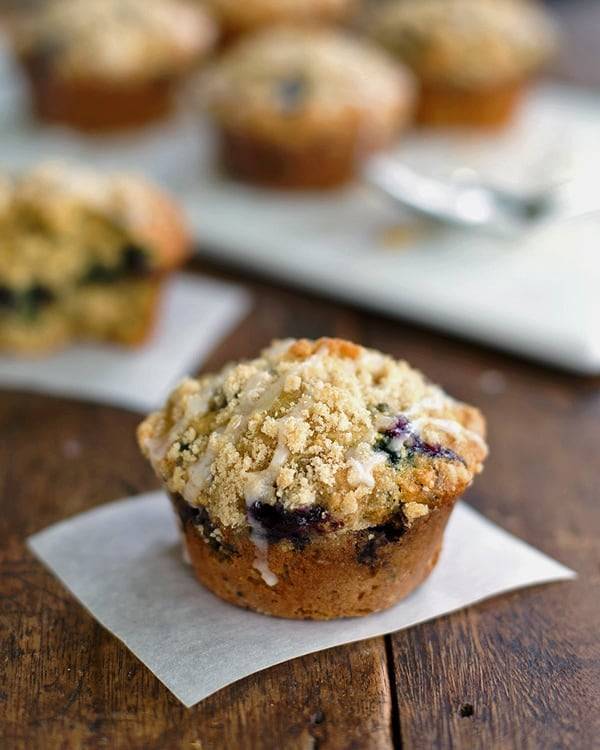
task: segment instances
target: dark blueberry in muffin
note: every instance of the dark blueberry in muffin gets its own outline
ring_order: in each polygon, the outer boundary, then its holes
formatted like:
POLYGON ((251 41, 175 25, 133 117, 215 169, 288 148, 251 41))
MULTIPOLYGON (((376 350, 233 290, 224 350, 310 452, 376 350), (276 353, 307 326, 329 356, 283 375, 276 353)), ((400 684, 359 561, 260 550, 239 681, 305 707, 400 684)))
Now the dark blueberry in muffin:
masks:
POLYGON ((178 494, 173 494, 172 498, 183 527, 185 528, 188 524, 192 524, 200 531, 203 538, 211 548, 218 554, 225 558, 229 558, 238 554, 236 548, 232 545, 223 541, 220 535, 215 533, 216 527, 212 521, 208 512, 204 507, 193 506, 188 503, 178 494))
POLYGON ((16 296, 8 287, 4 286, 0 286, 0 309, 10 309, 14 307, 16 303, 16 296))
POLYGON ((378 560, 378 551, 385 545, 396 542, 403 536, 407 529, 406 519, 401 509, 387 523, 375 526, 367 529, 361 533, 361 539, 357 547, 357 559, 360 564, 375 566, 378 560))
POLYGON ((269 543, 276 543, 282 540, 289 540, 296 549, 303 549, 310 541, 311 534, 315 533, 320 534, 337 527, 337 523, 333 522, 326 510, 318 505, 305 508, 300 508, 293 510, 286 509, 281 502, 273 504, 256 501, 249 509, 250 516, 260 524, 269 543))
POLYGON ((122 259, 122 269, 125 274, 130 275, 141 275, 146 273, 149 269, 149 261, 147 252, 142 248, 133 244, 128 244, 123 248, 122 259))
POLYGON ((99 263, 92 264, 82 279, 82 283, 105 284, 113 283, 121 279, 128 277, 137 277, 145 275, 149 270, 149 262, 148 255, 144 249, 132 244, 128 244, 123 249, 121 258, 118 264, 110 266, 99 263))
POLYGON ((92 265, 82 279, 82 283, 102 284, 113 283, 120 275, 118 267, 110 267, 97 263, 92 265))
POLYGON ((414 438, 414 445, 410 446, 409 449, 416 453, 434 458, 440 458, 451 461, 458 461, 464 464, 464 459, 450 449, 442 446, 439 444, 430 444, 423 441, 419 438, 415 436, 414 438))
POLYGON ((23 292, 18 296, 17 305, 19 313, 22 317, 29 320, 35 318, 41 309, 45 306, 51 303, 54 299, 54 295, 52 291, 44 286, 36 284, 31 287, 27 290, 23 292))
POLYGON ((409 420, 403 415, 399 415, 392 427, 385 431, 375 445, 374 450, 386 453, 392 464, 397 465, 403 458, 410 459, 417 455, 423 455, 433 459, 439 458, 451 461, 459 461, 464 464, 464 460, 460 456, 450 449, 437 444, 431 444, 424 441, 413 431, 409 420), (402 442, 400 449, 397 445, 399 438, 402 442))
POLYGON ((291 114, 300 109, 304 104, 308 91, 308 83, 306 78, 301 74, 296 74, 278 81, 276 88, 276 96, 280 107, 283 112, 291 114))

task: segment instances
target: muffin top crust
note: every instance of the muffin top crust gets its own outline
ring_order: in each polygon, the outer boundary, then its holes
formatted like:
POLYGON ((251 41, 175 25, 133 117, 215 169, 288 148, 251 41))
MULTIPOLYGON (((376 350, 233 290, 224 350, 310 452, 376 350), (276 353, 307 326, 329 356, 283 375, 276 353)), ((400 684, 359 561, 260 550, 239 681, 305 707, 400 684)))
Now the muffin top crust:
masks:
POLYGON ((204 10, 184 0, 61 0, 50 0, 40 9, 31 13, 17 30, 16 41, 18 51, 25 56, 33 56, 50 69, 66 78, 97 77, 112 79, 133 78, 147 79, 151 77, 174 74, 188 69, 199 56, 212 46, 215 36, 214 23, 204 10))
POLYGON ((456 498, 468 487, 487 455, 484 420, 477 409, 453 400, 406 363, 343 340, 323 338, 313 342, 305 339, 275 342, 256 359, 227 366, 220 373, 183 381, 172 393, 164 409, 150 415, 137 429, 140 447, 170 491, 178 494, 191 505, 205 507, 212 519, 227 527, 243 529, 258 506, 276 505, 285 511, 306 512, 316 508, 334 531, 357 530, 380 524, 401 511, 409 524, 438 505, 456 498))
POLYGON ((238 32, 254 29, 262 25, 284 22, 303 22, 333 20, 342 18, 350 13, 356 4, 355 0, 243 0, 205 0, 205 4, 215 15, 225 28, 238 32))
POLYGON ((264 30, 242 40, 222 56, 200 79, 200 102, 225 126, 287 139, 301 140, 303 134, 318 132, 324 127, 381 127, 388 130, 401 122, 410 112, 413 96, 412 76, 380 50, 343 32, 327 29, 278 26, 264 30))
POLYGON ((499 84, 517 79, 539 67, 552 52, 556 43, 556 26, 543 8, 527 0, 420 0, 416 2, 400 1, 387 3, 379 10, 374 12, 371 23, 371 36, 410 67, 423 82, 432 85, 448 85, 467 88, 499 84))
POLYGON ((107 174, 60 162, 47 162, 15 176, 3 175, 0 181, 0 231, 3 237, 0 252, 0 287, 12 294, 26 291, 40 284, 47 292, 75 283, 93 282, 104 283, 121 277, 164 270, 178 264, 188 252, 188 238, 183 216, 168 197, 142 179, 123 174, 107 174))

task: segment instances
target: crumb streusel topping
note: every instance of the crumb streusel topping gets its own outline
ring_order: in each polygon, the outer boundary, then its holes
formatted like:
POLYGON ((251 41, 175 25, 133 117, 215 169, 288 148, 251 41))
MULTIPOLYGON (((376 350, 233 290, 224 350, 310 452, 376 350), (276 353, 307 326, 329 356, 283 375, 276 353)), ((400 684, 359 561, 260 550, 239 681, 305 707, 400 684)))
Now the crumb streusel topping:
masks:
POLYGON ((50 0, 43 9, 31 14, 17 35, 17 46, 22 53, 42 56, 46 64, 66 77, 99 76, 111 78, 134 77, 146 78, 158 75, 168 75, 188 68, 191 63, 212 44, 215 33, 213 22, 199 6, 182 0, 50 0))
POLYGON ((277 507, 279 516, 289 512, 306 515, 319 510, 313 521, 327 523, 332 531, 360 530, 386 521, 400 511, 409 524, 444 500, 461 495, 481 468, 487 452, 483 418, 477 409, 453 400, 406 363, 345 341, 334 339, 275 341, 259 358, 226 367, 220 373, 183 381, 172 393, 164 409, 149 416, 137 429, 141 448, 170 491, 180 494, 190 505, 206 507, 211 517, 226 527, 243 528, 264 517, 269 506, 277 507))
POLYGON ((258 133, 281 134, 287 138, 292 132, 297 139, 324 124, 353 121, 373 123, 373 128, 380 119, 384 127, 389 128, 388 121, 398 119, 398 114, 410 110, 413 90, 412 79, 404 69, 400 68, 379 49, 339 31, 327 29, 306 29, 281 26, 266 29, 242 41, 224 55, 201 79, 200 99, 220 122, 232 128, 241 127, 258 133))
POLYGON ((388 4, 374 14, 372 25, 372 36, 409 66, 425 83, 453 85, 465 88, 492 85, 517 79, 538 67, 549 55, 556 45, 556 30, 553 21, 543 9, 526 0, 420 0, 416 2, 397 2, 388 4))

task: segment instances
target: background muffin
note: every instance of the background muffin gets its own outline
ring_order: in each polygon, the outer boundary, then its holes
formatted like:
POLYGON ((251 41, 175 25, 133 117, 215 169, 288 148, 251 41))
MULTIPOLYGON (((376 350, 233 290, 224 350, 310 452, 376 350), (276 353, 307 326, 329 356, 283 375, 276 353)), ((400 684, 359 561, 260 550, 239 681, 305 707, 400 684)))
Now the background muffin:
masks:
POLYGON ((285 23, 292 25, 339 21, 350 16, 356 5, 356 0, 243 0, 204 0, 204 4, 217 18, 222 29, 224 37, 229 40, 243 33, 252 32, 269 25, 285 23))
POLYGON ((169 198, 142 180, 125 175, 104 175, 61 164, 46 164, 14 179, 3 178, 0 200, 0 349, 23 352, 41 352, 59 347, 74 339, 108 340, 126 344, 140 343, 150 332, 159 299, 161 280, 167 272, 181 264, 188 253, 188 237, 182 216, 169 198))
POLYGON ((64 123, 86 130, 99 131, 139 125, 159 118, 170 112, 177 85, 211 47, 215 34, 214 24, 202 9, 181 0, 51 0, 20 24, 14 35, 17 52, 24 65, 31 85, 34 109, 37 115, 48 121, 64 123))
POLYGON ((201 100, 216 121, 220 135, 222 163, 231 174, 242 179, 279 187, 325 187, 341 183, 353 177, 356 161, 376 149, 388 145, 410 116, 412 101, 412 80, 382 52, 343 33, 330 30, 275 27, 244 39, 226 53, 204 76, 201 85, 201 100))
POLYGON ((553 50, 556 39, 555 26, 540 6, 526 0, 398 0, 386 4, 372 16, 371 33, 384 47, 412 69, 421 84, 417 113, 420 122, 430 125, 470 125, 491 126, 504 124, 512 114, 525 84, 553 50))
POLYGON ((256 360, 226 367, 221 373, 183 382, 173 393, 164 409, 148 417, 138 428, 140 446, 171 494, 184 531, 187 548, 198 578, 217 595, 235 604, 284 617, 321 619, 360 615, 392 605, 422 582, 437 562, 445 525, 454 503, 481 469, 486 453, 483 418, 476 409, 452 400, 407 364, 341 340, 322 339, 276 342, 256 360))

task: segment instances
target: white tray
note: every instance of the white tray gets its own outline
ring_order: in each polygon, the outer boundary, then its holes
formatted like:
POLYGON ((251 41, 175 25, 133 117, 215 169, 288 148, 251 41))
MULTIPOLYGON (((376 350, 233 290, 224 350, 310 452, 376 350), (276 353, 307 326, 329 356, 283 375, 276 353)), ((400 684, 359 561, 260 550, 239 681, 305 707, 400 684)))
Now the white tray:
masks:
MULTIPOLYGON (((586 218, 547 222, 525 236, 510 240, 458 229, 421 224, 363 186, 324 194, 286 194, 243 186, 212 175, 207 164, 204 178, 184 197, 205 254, 331 296, 395 316, 406 318, 581 373, 600 374, 600 213, 588 213, 586 218)), ((447 173, 462 165, 470 165, 503 187, 528 190, 568 175, 575 178, 568 213, 576 215, 600 206, 600 192, 596 186, 600 171, 600 96, 549 84, 531 93, 520 119, 509 133, 493 138, 444 138, 427 135, 414 136, 397 150, 401 158, 430 173, 447 173)))
MULTIPOLYGON (((325 193, 280 193, 240 185, 218 176, 213 167, 213 150, 208 130, 185 114, 164 125, 124 136, 96 139, 79 136, 66 129, 38 127, 27 118, 23 86, 6 55, 0 59, 0 166, 17 167, 51 156, 83 159, 102 167, 135 169, 162 181, 181 196, 199 240, 202 253, 331 296, 395 316, 407 318, 582 373, 600 374, 600 214, 582 220, 547 226, 517 240, 508 241, 461 230, 421 225, 363 186, 325 193)), ((527 190, 567 175, 575 178, 572 214, 600 206, 597 183, 600 172, 600 95, 559 85, 543 85, 531 93, 518 121, 509 131, 498 137, 445 137, 421 134, 404 140, 397 153, 409 163, 431 173, 447 173, 463 165, 475 167, 489 179, 509 188, 527 190)))

